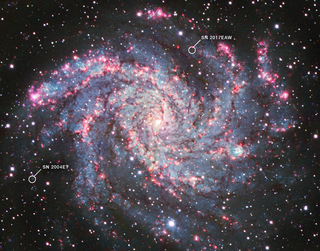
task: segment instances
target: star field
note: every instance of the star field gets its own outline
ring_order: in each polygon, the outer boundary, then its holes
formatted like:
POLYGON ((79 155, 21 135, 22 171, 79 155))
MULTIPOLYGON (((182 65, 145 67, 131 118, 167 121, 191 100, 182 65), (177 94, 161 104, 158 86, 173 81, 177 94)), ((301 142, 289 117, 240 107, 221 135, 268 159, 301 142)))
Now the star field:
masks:
POLYGON ((299 3, 268 1, 187 1, 155 1, 122 2, 114 1, 54 1, 46 3, 38 1, 7 2, 0 5, 1 43, 0 55, 1 171, 0 193, 1 197, 0 250, 292 250, 319 250, 319 120, 319 14, 317 1, 307 1, 299 3))

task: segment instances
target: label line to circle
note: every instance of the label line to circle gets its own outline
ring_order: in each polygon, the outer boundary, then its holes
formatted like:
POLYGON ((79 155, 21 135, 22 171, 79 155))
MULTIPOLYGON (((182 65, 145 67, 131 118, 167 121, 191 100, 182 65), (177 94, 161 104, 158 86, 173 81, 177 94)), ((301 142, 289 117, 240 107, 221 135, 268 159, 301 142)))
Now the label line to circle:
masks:
POLYGON ((194 46, 194 47, 198 45, 201 41, 201 38, 194 46))
POLYGON ((34 175, 32 176, 36 176, 39 172, 41 172, 42 169, 41 169, 34 175))

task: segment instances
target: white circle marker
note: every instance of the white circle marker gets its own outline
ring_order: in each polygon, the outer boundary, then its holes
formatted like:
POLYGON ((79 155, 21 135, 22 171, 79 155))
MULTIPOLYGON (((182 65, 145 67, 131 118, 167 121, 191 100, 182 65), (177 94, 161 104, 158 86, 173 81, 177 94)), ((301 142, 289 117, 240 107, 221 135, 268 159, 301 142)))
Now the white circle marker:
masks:
POLYGON ((40 172, 41 172, 42 169, 40 169, 34 176, 33 174, 28 177, 28 180, 30 184, 34 184, 36 181, 36 175, 40 172))
POLYGON ((196 50, 196 47, 194 46, 190 46, 188 49, 189 54, 195 54, 196 50))
POLYGON ((30 183, 32 184, 36 182, 36 176, 32 175, 28 177, 29 184, 30 183))
POLYGON ((195 54, 196 50, 196 46, 201 42, 201 38, 195 45, 189 47, 188 50, 189 54, 195 54))

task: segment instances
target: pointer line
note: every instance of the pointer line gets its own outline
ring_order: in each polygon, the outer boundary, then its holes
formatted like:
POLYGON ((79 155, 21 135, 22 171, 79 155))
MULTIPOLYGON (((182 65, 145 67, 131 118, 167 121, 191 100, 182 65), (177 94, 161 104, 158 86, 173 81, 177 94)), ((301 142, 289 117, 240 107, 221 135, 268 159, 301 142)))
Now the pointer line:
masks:
POLYGON ((42 169, 41 169, 33 176, 35 176, 40 172, 41 172, 42 169))

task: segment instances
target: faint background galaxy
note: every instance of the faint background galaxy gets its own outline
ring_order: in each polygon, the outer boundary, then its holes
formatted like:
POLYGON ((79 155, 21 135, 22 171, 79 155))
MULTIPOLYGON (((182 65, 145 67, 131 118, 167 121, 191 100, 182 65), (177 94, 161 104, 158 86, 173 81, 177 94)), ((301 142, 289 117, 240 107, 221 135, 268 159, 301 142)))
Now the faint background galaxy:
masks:
POLYGON ((315 1, 296 3, 261 1, 238 2, 234 1, 47 1, 8 1, 0 5, 1 44, 0 59, 1 136, 0 153, 2 164, 0 168, 1 221, 0 250, 318 250, 320 245, 319 236, 319 105, 319 19, 318 6, 315 1), (59 170, 43 169, 44 165, 65 167, 59 170), (30 176, 36 177, 35 182, 30 182, 30 176))

